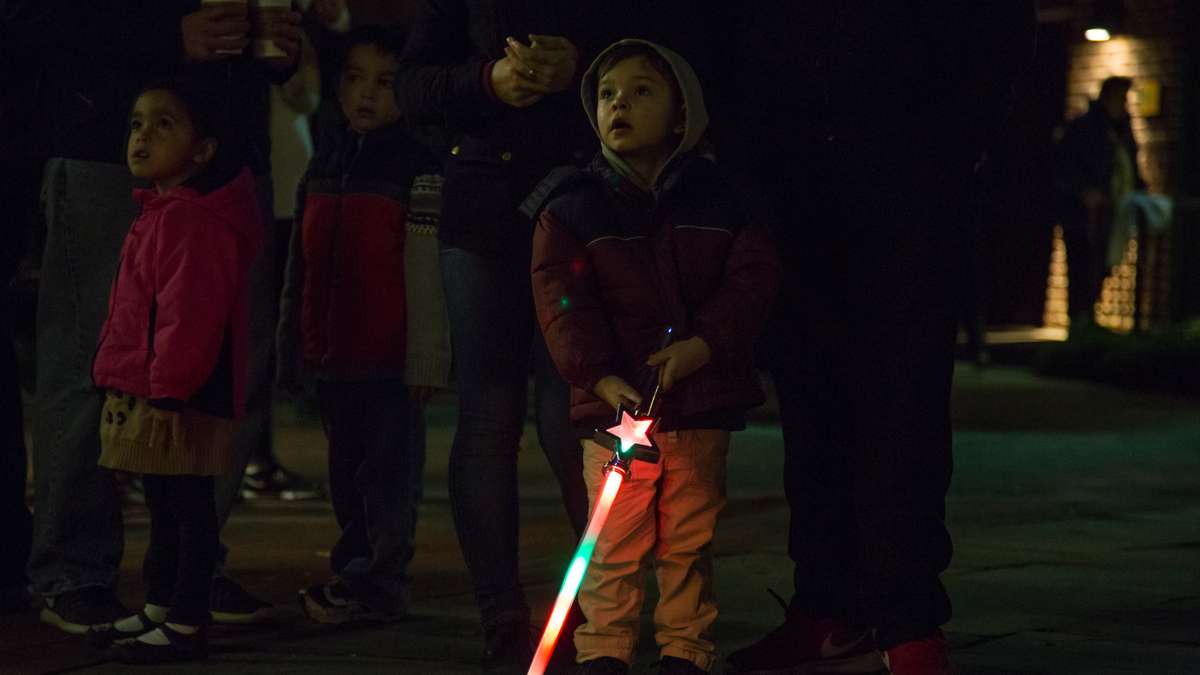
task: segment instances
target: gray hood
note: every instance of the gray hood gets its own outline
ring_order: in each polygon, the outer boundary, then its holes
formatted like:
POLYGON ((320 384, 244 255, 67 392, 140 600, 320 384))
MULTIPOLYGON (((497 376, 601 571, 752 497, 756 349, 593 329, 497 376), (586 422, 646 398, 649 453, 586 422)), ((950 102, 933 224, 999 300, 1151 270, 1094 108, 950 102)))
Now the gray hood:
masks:
MULTIPOLYGON (((595 58, 583 76, 581 83, 581 101, 593 129, 600 138, 596 117, 596 104, 598 73, 598 66, 608 53, 617 48, 628 45, 642 45, 654 50, 669 63, 681 91, 685 108, 685 131, 679 145, 665 163, 659 177, 666 174, 666 169, 679 157, 695 147, 706 131, 709 119, 700 82, 690 65, 676 52, 651 42, 639 39, 623 39, 609 46, 595 58)), ((601 143, 602 152, 615 169, 634 182, 641 188, 650 191, 652 186, 648 185, 618 156, 601 143)))

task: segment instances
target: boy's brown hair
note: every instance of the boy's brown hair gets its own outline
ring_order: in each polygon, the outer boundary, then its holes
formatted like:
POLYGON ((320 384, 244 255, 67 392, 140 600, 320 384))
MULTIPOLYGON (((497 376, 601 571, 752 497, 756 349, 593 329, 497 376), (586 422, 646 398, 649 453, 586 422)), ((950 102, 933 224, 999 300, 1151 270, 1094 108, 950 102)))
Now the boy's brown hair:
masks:
POLYGON ((627 59, 641 57, 670 84, 675 100, 682 103, 683 99, 681 88, 673 69, 668 61, 656 50, 648 46, 640 44, 629 44, 617 47, 608 52, 596 66, 596 75, 597 83, 609 71, 619 63, 627 59))

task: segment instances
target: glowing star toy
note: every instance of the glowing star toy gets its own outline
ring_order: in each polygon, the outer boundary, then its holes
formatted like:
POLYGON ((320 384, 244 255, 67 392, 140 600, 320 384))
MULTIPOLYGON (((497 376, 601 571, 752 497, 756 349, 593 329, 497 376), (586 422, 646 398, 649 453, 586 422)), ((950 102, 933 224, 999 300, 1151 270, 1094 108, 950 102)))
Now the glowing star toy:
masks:
MULTIPOLYGON (((658 420, 650 415, 658 396, 658 387, 656 383, 644 415, 639 415, 640 410, 635 409, 632 414, 622 405, 618 406, 615 425, 603 430, 597 429, 593 440, 598 444, 613 451, 613 455, 603 469, 606 477, 587 527, 573 557, 528 671, 528 675, 543 675, 556 645, 568 612, 581 584, 592 556, 598 536, 603 528, 624 479, 631 474, 633 459, 655 463, 659 461, 659 452, 651 437, 658 420)), ((660 351, 670 343, 672 330, 669 326, 665 331, 660 351)))

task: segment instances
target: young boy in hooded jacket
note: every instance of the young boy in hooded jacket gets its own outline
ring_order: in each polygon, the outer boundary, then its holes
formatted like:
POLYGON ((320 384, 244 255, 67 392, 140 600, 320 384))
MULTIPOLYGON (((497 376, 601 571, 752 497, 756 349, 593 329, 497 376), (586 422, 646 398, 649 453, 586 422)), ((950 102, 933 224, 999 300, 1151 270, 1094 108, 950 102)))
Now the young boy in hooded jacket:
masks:
MULTIPOLYGON (((765 400, 753 366, 752 344, 766 321, 779 281, 779 267, 764 217, 700 144, 708 121, 700 85, 690 66, 676 52, 642 40, 621 40, 598 55, 580 85, 584 107, 601 141, 601 150, 585 171, 555 170, 525 205, 526 214, 537 217, 533 247, 532 278, 538 319, 557 367, 571 386, 571 420, 584 438, 612 424, 613 412, 621 402, 639 404, 648 393, 633 386, 656 378, 662 389, 653 439, 661 454, 657 465, 636 460, 614 503, 578 598, 587 620, 574 634, 580 673, 626 673, 634 657, 647 561, 653 559, 660 593, 654 619, 664 674, 706 673, 717 657, 710 629, 717 615, 710 548, 717 518, 725 503, 725 463, 731 432, 744 428, 745 412, 765 400), (660 338, 669 326, 676 341, 660 350, 660 338)), ((584 471, 593 510, 611 451, 585 439, 584 471)))

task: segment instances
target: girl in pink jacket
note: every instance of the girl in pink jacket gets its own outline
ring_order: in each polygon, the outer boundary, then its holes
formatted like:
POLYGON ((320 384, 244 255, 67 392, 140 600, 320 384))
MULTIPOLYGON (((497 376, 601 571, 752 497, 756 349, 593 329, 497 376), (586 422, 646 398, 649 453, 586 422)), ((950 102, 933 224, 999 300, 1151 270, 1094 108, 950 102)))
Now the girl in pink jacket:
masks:
POLYGON ((245 286, 248 268, 259 248, 262 233, 253 177, 248 169, 226 166, 221 160, 218 115, 209 109, 211 99, 183 80, 152 84, 139 95, 131 113, 126 158, 133 176, 152 182, 155 188, 134 191, 142 210, 125 238, 93 367, 93 381, 107 392, 101 420, 101 466, 142 475, 151 522, 150 543, 143 566, 148 588, 145 609, 103 630, 88 633, 91 644, 108 648, 113 658, 128 662, 152 663, 202 659, 208 653, 204 628, 209 619, 209 586, 219 544, 212 477, 233 471, 232 438, 235 418, 243 409, 247 335, 245 286))

